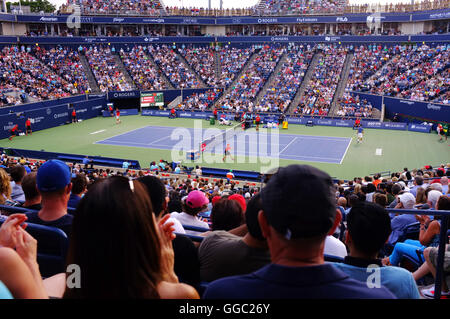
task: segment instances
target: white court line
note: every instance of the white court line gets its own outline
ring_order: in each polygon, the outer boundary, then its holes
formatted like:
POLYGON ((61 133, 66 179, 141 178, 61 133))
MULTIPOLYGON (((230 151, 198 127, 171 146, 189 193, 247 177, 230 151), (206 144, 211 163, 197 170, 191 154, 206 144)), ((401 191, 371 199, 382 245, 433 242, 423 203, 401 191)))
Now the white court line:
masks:
POLYGON ((341 165, 345 157, 350 145, 351 145, 352 139, 354 138, 350 138, 350 140, 344 153, 343 157, 341 159, 339 164, 341 165))
POLYGON ((148 145, 144 143, 129 142, 113 141, 109 141, 103 140, 105 141, 100 141, 93 143, 95 144, 99 144, 110 145, 115 146, 113 145, 127 146, 128 144, 139 145, 142 147, 146 147, 148 145))
POLYGON ((297 138, 296 136, 294 139, 283 148, 284 149, 280 151, 279 154, 279 155, 283 153, 297 138))
POLYGON ((163 137, 152 142, 145 145, 151 145, 157 142, 161 141, 165 139, 170 138, 170 136, 167 136, 163 137))
POLYGON ((128 133, 136 131, 146 127, 150 127, 149 126, 145 126, 140 128, 139 128, 129 131, 128 131, 124 133, 117 134, 115 135, 102 140, 94 142, 93 144, 94 144, 108 140, 121 135, 128 134, 128 133))
POLYGON ((101 130, 90 133, 92 135, 100 133, 106 131, 104 128, 103 130, 101 130))

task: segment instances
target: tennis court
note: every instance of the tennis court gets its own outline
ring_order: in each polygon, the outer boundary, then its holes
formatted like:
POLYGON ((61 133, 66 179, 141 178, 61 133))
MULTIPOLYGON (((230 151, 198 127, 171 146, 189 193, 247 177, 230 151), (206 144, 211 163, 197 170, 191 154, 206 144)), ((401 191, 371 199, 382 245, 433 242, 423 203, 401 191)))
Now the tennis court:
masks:
MULTIPOLYGON (((341 164, 353 139, 346 137, 336 137, 301 135, 279 134, 275 131, 258 132, 251 130, 243 132, 236 132, 227 137, 221 136, 213 146, 207 148, 206 152, 222 154, 226 143, 230 144, 232 148, 232 156, 246 156, 250 157, 261 156, 292 160, 341 164)), ((205 137, 209 137, 208 130, 198 130, 191 128, 179 128, 160 126, 146 126, 95 142, 95 144, 103 144, 117 146, 128 146, 157 149, 171 150, 181 145, 184 151, 198 150, 205 137), (181 139, 185 140, 180 144, 181 139)), ((221 135, 226 133, 223 129, 221 135)))

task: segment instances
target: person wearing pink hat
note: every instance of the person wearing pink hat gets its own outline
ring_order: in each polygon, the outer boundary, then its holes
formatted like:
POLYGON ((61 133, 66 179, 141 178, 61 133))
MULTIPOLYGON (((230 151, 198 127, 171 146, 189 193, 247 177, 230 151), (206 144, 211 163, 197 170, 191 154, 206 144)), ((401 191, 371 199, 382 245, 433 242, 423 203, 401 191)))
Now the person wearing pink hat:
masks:
POLYGON ((206 209, 209 202, 209 200, 206 195, 206 194, 198 190, 194 190, 189 193, 187 197, 183 201, 183 212, 180 213, 176 212, 171 213, 171 216, 175 218, 180 221, 182 225, 186 225, 205 228, 209 228, 209 224, 199 219, 198 214, 206 209))

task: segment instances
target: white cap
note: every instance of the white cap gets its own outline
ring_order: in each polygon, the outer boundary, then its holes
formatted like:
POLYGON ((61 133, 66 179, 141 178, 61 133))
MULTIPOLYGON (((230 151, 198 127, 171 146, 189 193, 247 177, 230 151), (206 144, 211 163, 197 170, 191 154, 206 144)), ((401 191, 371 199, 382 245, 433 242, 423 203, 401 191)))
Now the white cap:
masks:
POLYGON ((249 192, 245 193, 245 196, 243 197, 247 198, 251 198, 251 194, 249 192))
POLYGON ((404 209, 413 209, 413 208, 415 204, 415 198, 413 194, 409 193, 404 193, 400 195, 399 196, 399 200, 402 204, 404 209))

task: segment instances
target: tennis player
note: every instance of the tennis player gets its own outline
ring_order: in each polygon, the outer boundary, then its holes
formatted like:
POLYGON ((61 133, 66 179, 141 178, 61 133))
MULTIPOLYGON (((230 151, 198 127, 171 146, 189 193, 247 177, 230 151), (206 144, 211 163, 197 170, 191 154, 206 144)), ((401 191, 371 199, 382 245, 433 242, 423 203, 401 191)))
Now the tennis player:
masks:
POLYGON ((223 162, 225 162, 226 157, 229 156, 230 156, 231 160, 233 160, 234 162, 234 160, 231 154, 231 148, 230 144, 227 144, 225 149, 224 151, 223 162))
POLYGON ((74 107, 73 110, 71 114, 72 116, 72 123, 76 123, 77 121, 76 111, 74 107))
POLYGON ((25 124, 26 128, 26 134, 27 136, 29 132, 31 136, 32 133, 31 124, 31 122, 30 117, 29 119, 28 117, 25 124))
POLYGON ((442 124, 439 123, 437 128, 438 134, 440 137, 439 141, 442 141, 444 136, 446 141, 447 139, 447 135, 442 124))
POLYGON ((117 124, 121 123, 120 116, 120 112, 118 108, 116 108, 116 124, 117 124))
POLYGON ((12 140, 13 137, 18 135, 19 130, 18 129, 18 124, 14 125, 9 131, 10 131, 10 135, 9 140, 12 140))
POLYGON ((364 131, 362 127, 360 125, 358 128, 357 139, 358 143, 362 143, 363 139, 363 133, 364 131))

